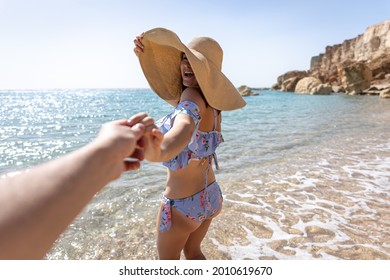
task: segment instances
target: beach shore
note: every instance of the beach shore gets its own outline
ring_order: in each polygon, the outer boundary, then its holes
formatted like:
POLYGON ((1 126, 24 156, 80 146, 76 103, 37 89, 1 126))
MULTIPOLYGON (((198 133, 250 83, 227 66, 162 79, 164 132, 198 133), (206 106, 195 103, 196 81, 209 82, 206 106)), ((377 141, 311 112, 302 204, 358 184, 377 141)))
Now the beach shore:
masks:
MULTIPOLYGON (((381 160, 372 155, 372 161, 365 162, 374 170, 359 171, 356 167, 360 164, 344 166, 345 174, 336 178, 331 162, 322 162, 322 170, 306 170, 305 175, 298 170, 279 182, 272 176, 263 174, 262 180, 254 180, 258 175, 253 169, 246 179, 231 181, 220 180, 224 196, 223 211, 213 222, 203 244, 203 251, 207 258, 216 260, 253 259, 273 260, 282 259, 305 259, 390 260, 390 239, 388 235, 390 222, 388 194, 385 187, 373 189, 369 182, 373 182, 372 172, 376 169, 376 182, 383 182, 388 177, 388 170, 377 170, 378 165, 384 159, 390 165, 390 147, 381 147, 385 154, 381 160), (315 174, 316 178, 309 177, 315 174)), ((155 218, 158 205, 158 199, 148 204, 153 206, 144 217, 129 219, 117 213, 109 213, 106 208, 100 213, 102 217, 97 220, 99 209, 91 209, 78 219, 64 235, 48 258, 59 259, 76 257, 78 259, 143 259, 152 260, 157 259, 155 218), (88 238, 95 230, 87 226, 98 227, 100 236, 91 237, 91 241, 78 248, 76 240, 88 238), (110 215, 119 216, 115 221, 104 219, 110 215), (92 214, 96 217, 89 221, 92 214)))

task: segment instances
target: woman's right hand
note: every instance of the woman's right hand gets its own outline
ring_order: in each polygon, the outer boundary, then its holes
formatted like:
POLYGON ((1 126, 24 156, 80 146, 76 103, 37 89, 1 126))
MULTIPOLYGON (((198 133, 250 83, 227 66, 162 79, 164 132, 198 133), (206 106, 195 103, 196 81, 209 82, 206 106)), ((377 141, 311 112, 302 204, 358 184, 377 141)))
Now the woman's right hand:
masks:
POLYGON ((141 41, 144 34, 143 32, 141 35, 137 36, 136 37, 133 42, 134 42, 135 48, 134 46, 134 51, 137 56, 139 55, 139 53, 143 52, 144 46, 141 41))
POLYGON ((149 130, 145 133, 143 138, 144 144, 144 156, 146 160, 153 162, 161 162, 161 146, 164 136, 157 126, 156 128, 156 125, 153 129, 149 130))

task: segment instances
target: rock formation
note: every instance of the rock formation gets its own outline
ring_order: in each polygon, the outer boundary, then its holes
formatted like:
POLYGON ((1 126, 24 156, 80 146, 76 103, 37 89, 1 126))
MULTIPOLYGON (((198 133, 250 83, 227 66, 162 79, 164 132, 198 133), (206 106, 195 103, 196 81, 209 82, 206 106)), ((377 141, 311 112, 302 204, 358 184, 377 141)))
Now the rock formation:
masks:
POLYGON ((238 88, 237 89, 240 94, 244 97, 249 96, 256 96, 260 94, 258 93, 256 93, 251 90, 253 89, 245 85, 243 85, 238 88))
POLYGON ((315 95, 320 94, 329 94, 333 92, 331 86, 322 84, 322 83, 318 78, 312 77, 306 77, 302 79, 296 84, 295 92, 298 93, 305 94, 307 93, 315 95))
POLYGON ((390 88, 390 20, 387 20, 367 28, 365 32, 355 38, 345 41, 341 44, 326 47, 325 53, 319 55, 312 58, 310 70, 306 71, 290 71, 278 77, 277 82, 273 87, 273 89, 296 92, 298 87, 299 92, 315 94, 328 94, 328 91, 335 92, 344 92, 348 94, 375 94, 386 97, 390 94, 387 93, 390 88), (308 77, 316 78, 319 83, 315 86, 311 83, 300 83, 300 81, 308 77), (310 85, 310 88, 303 88, 304 84, 310 85))

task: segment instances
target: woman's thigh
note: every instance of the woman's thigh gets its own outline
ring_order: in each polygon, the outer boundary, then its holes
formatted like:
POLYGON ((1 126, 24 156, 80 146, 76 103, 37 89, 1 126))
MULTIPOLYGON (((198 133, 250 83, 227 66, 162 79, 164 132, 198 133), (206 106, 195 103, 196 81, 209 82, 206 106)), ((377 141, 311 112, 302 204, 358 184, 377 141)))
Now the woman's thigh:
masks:
POLYGON ((184 247, 191 233, 197 230, 201 226, 201 222, 194 221, 188 218, 172 206, 171 210, 172 220, 172 224, 170 230, 160 231, 159 227, 161 216, 161 206, 160 208, 157 221, 157 246, 159 257, 159 259, 180 259, 180 254, 184 247))

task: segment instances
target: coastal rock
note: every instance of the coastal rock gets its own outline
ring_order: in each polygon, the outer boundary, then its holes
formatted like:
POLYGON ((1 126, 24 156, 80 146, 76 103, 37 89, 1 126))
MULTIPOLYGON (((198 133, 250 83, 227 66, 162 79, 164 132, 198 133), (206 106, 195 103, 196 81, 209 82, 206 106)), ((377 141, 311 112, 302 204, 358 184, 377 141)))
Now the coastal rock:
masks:
POLYGON ((321 81, 318 79, 314 77, 307 77, 302 79, 296 84, 295 91, 296 93, 305 94, 310 94, 313 90, 315 88, 320 85, 321 85, 321 81))
POLYGON ((301 79, 308 76, 308 75, 307 71, 292 70, 294 71, 290 71, 278 77, 277 80, 278 84, 282 84, 285 81, 291 78, 295 77, 299 77, 301 79))
MULTIPOLYGON (((316 78, 324 85, 328 85, 332 88, 332 92, 344 92, 347 94, 379 94, 384 90, 390 87, 390 82, 388 81, 390 74, 390 20, 387 20, 367 28, 364 33, 352 39, 346 40, 343 43, 326 47, 325 52, 317 56, 312 57, 311 62, 310 70, 306 71, 290 71, 282 75, 277 78, 277 84, 273 86, 273 89, 279 89, 283 91, 291 91, 296 80, 291 78, 303 79, 302 75, 306 72, 305 77, 311 77, 316 78), (375 90, 370 88, 379 85, 383 86, 375 90)), ((299 80, 296 85, 295 92, 297 91, 299 80)), ((325 92, 329 90, 327 86, 325 92)), ((320 91, 324 90, 323 87, 320 91)))
POLYGON ((320 84, 320 85, 314 88, 311 94, 316 95, 328 95, 332 93, 333 91, 333 89, 331 85, 327 84, 320 84))
POLYGON ((390 98, 390 87, 384 90, 380 91, 380 97, 385 98, 390 98))
POLYGON ((368 27, 364 33, 350 40, 346 40, 341 44, 326 47, 325 53, 313 57, 311 61, 310 74, 319 78, 324 82, 330 83, 335 82, 340 84, 341 80, 338 74, 341 69, 357 62, 364 63, 367 67, 371 69, 374 77, 381 73, 390 73, 390 19, 369 27, 368 27))
POLYGON ((345 91, 345 90, 342 86, 334 85, 332 87, 332 92, 337 93, 344 93, 345 91))
POLYGON ((275 90, 288 91, 294 92, 296 84, 303 78, 308 77, 308 73, 309 72, 305 71, 293 70, 295 71, 290 71, 282 75, 277 78, 277 84, 276 84, 271 88, 275 90))
POLYGON ((245 85, 243 85, 238 88, 237 89, 240 94, 244 97, 249 96, 255 96, 259 95, 259 94, 252 91, 252 88, 249 87, 245 85))
POLYGON ((300 79, 295 88, 295 92, 297 93, 304 94, 310 94, 314 95, 321 94, 329 94, 333 91, 331 86, 326 84, 322 84, 320 80, 318 78, 312 77, 307 77, 302 79, 300 79))
POLYGON ((297 77, 293 77, 288 79, 283 82, 281 87, 281 91, 288 92, 294 92, 297 84, 301 79, 302 78, 297 77))
POLYGON ((364 63, 358 62, 342 68, 340 76, 342 84, 345 89, 347 94, 351 95, 362 94, 365 89, 369 88, 372 80, 372 72, 370 68, 364 63))
POLYGON ((274 90, 280 90, 281 89, 281 85, 277 84, 279 83, 274 83, 276 84, 272 85, 271 89, 274 90))

